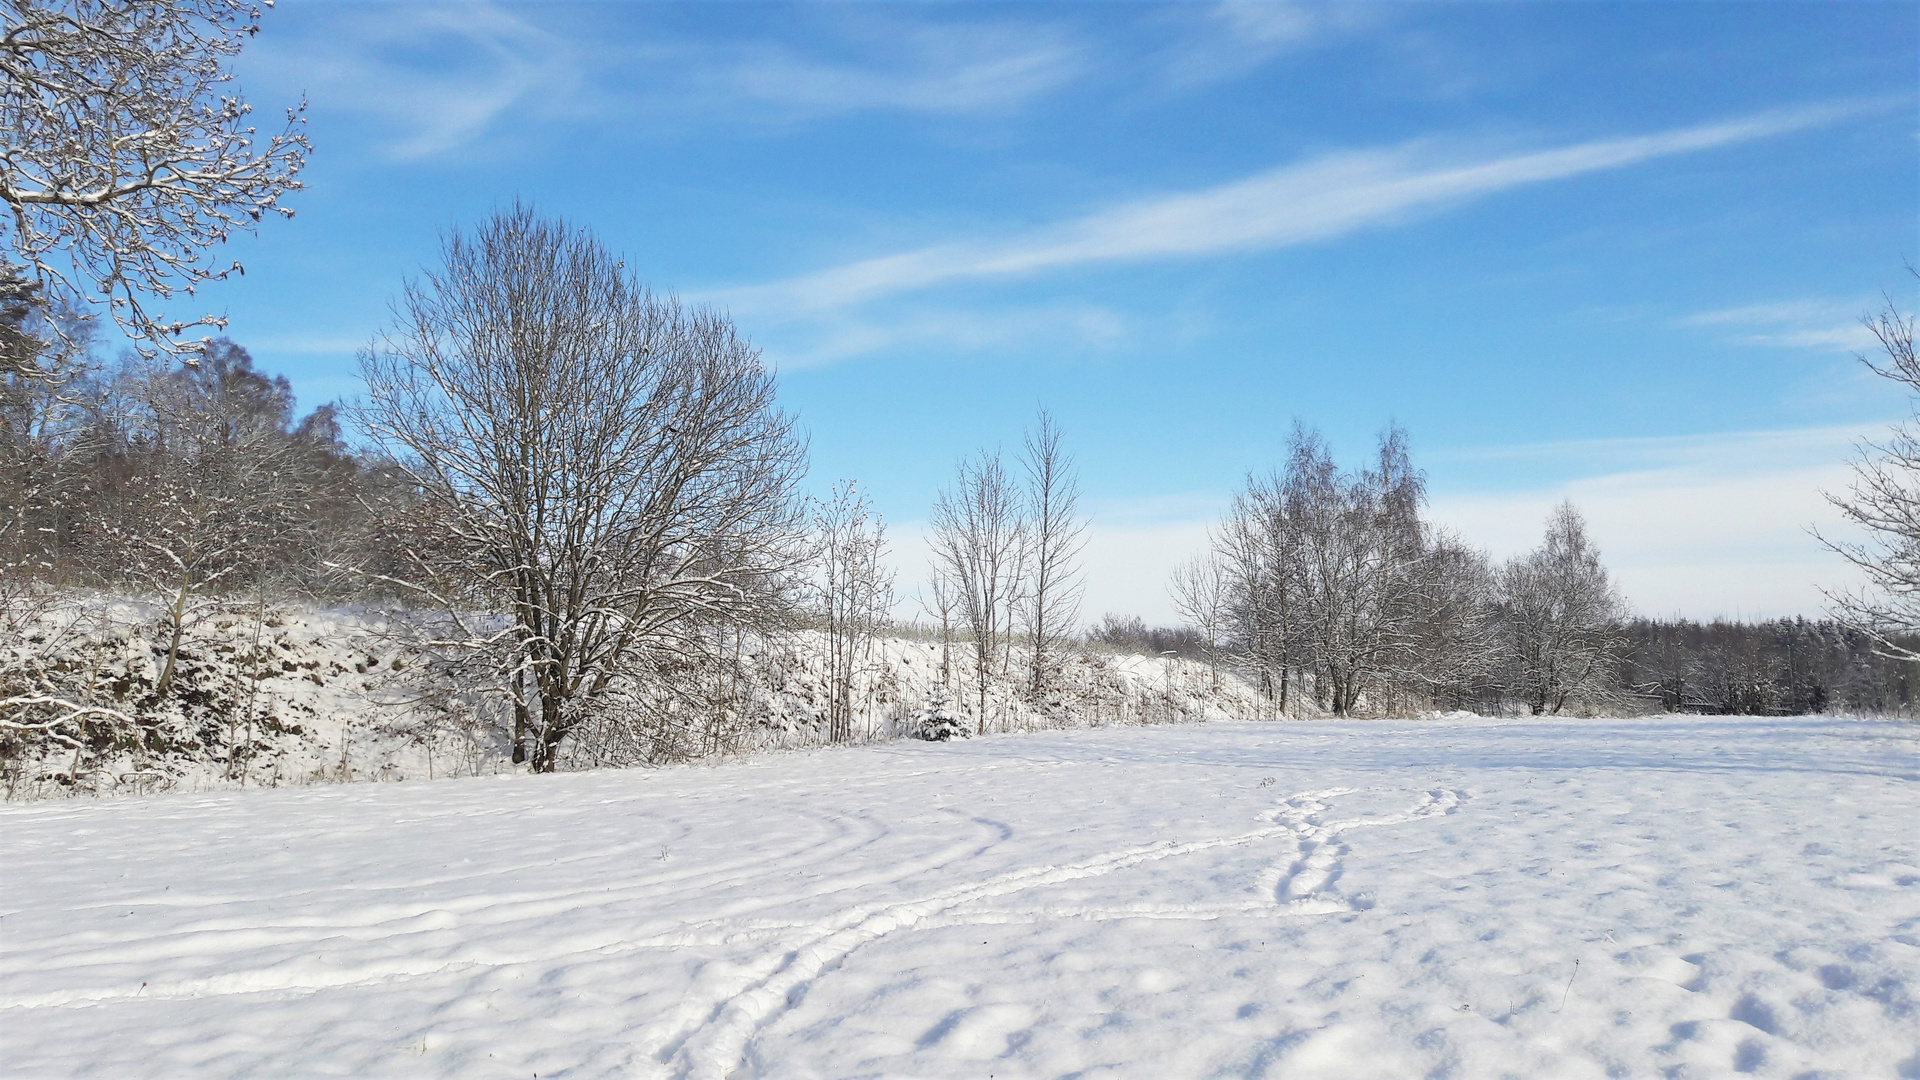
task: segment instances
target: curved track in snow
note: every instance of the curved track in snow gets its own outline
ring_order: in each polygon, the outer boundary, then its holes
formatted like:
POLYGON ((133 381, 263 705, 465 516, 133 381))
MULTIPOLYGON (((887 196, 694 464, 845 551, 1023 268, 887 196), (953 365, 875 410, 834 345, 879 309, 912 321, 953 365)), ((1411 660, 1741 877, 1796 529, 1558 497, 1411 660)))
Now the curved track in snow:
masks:
POLYGON ((1859 721, 1657 718, 1642 721, 1245 724, 1091 731, 778 756, 718 767, 0 807, 0 1053, 10 1077, 764 1077, 1622 1075, 1920 1074, 1920 838, 1914 729, 1859 721))

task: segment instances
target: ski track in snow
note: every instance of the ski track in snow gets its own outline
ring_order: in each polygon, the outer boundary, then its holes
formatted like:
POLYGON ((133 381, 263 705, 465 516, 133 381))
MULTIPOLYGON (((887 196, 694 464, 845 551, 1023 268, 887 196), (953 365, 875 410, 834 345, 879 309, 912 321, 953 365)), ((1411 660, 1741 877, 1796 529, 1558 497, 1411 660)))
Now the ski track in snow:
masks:
POLYGON ((1217 918, 1226 913, 1258 914, 1265 905, 1257 900, 1233 906, 1165 905, 1097 909, 1076 907, 966 912, 969 905, 1025 892, 1046 885, 1099 877, 1133 866, 1211 850, 1291 837, 1299 856, 1261 878, 1264 891, 1282 905, 1283 914, 1315 915, 1354 910, 1350 902, 1320 898, 1317 894, 1338 876, 1339 858, 1347 852, 1336 837, 1353 828, 1408 823, 1438 813, 1448 813, 1460 803, 1458 792, 1431 791, 1412 809, 1402 814, 1323 823, 1316 821, 1333 797, 1353 793, 1347 788, 1295 796, 1271 815, 1276 825, 1236 836, 1189 842, 1176 841, 1122 850, 1070 865, 1029 867, 918 899, 877 908, 855 908, 805 929, 810 934, 795 945, 782 944, 776 969, 712 1010, 699 1005, 685 1006, 682 1013, 706 1014, 691 1029, 676 1033, 658 1056, 669 1057, 676 1077, 688 1080, 722 1080, 734 1073, 754 1032, 857 948, 896 931, 908 930, 943 915, 962 923, 1081 918, 1217 918))
POLYGON ((1632 1076, 1920 1077, 1920 777, 1912 728, 1856 721, 1657 718, 1644 721, 1240 724, 1091 731, 774 756, 722 767, 0 807, 0 1055, 9 1076, 609 1076, 690 1080, 757 1077, 1632 1076))

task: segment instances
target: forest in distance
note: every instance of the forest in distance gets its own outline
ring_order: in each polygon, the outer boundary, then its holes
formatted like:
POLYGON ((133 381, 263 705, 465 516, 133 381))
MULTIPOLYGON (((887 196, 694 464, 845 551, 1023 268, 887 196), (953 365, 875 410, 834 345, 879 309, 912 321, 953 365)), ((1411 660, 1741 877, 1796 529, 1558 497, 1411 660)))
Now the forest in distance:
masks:
POLYGON ((1184 624, 1159 628, 1113 613, 1088 626, 1080 607, 1084 521, 1069 443, 1044 409, 1014 454, 979 450, 932 499, 929 575, 905 621, 882 522, 852 480, 804 498, 807 457, 769 371, 727 317, 656 295, 587 231, 518 206, 446 241, 444 267, 406 285, 393 325, 361 353, 366 400, 298 415, 288 381, 258 370, 244 346, 219 338, 191 363, 129 351, 102 361, 82 324, 35 306, 30 282, 11 279, 0 330, 30 361, 11 365, 0 404, 7 652, 3 756, 18 769, 70 756, 69 778, 94 758, 140 775, 144 755, 214 754, 242 774, 258 744, 263 627, 288 609, 381 611, 385 637, 406 643, 404 709, 439 711, 529 769, 675 760, 754 746, 774 711, 739 694, 776 653, 821 673, 808 739, 843 743, 881 731, 935 737, 1086 722, 1090 681, 1072 671, 1095 649, 1183 659, 1247 691, 1231 708, 1211 699, 1151 715, 1388 716, 1440 711, 1549 716, 1641 712, 1908 714, 1911 639, 1843 619, 1697 623, 1639 618, 1625 609, 1574 505, 1558 506, 1537 549, 1501 564, 1423 516, 1426 483, 1403 429, 1387 429, 1366 466, 1343 469, 1317 431, 1296 422, 1278 468, 1249 474, 1211 538, 1167 585, 1184 624), (905 694, 876 643, 892 636, 938 641, 938 686, 905 694), (210 640, 251 624, 253 645, 210 640))

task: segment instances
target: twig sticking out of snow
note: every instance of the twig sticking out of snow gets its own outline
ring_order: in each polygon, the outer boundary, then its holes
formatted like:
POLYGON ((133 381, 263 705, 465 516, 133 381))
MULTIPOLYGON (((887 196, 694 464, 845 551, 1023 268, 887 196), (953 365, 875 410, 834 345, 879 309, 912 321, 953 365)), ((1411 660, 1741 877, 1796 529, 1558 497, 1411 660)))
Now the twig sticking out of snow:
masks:
POLYGON ((1580 960, 1576 958, 1573 971, 1570 977, 1567 985, 1563 993, 1563 1000, 1560 1006, 1554 1010, 1556 1014, 1561 1012, 1564 1008, 1570 994, 1570 990, 1579 968, 1580 960))

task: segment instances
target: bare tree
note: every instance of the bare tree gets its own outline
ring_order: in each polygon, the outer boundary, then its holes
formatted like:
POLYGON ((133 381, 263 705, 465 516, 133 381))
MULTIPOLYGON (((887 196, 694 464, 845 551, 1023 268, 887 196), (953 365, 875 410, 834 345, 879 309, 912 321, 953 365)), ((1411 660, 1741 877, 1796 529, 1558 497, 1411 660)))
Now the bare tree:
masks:
POLYGON ((221 609, 248 579, 258 579, 260 556, 271 555, 284 525, 288 493, 276 483, 288 461, 282 448, 265 442, 237 448, 233 454, 155 457, 127 484, 127 498, 118 519, 101 532, 107 548, 100 556, 105 572, 161 600, 161 630, 166 636, 163 667, 153 692, 164 699, 172 689, 184 636, 192 624, 221 609))
POLYGON ((1014 613, 1023 596, 1022 586, 1027 577, 1028 539, 1023 519, 1021 494, 1007 475, 999 455, 981 452, 975 460, 961 461, 953 487, 938 494, 931 518, 933 555, 937 574, 942 574, 954 590, 962 617, 970 634, 976 687, 978 732, 985 734, 990 679, 1004 669, 1014 613))
POLYGON ((1218 562, 1225 594, 1225 621, 1229 639, 1257 678, 1263 700, 1284 716, 1289 706, 1291 660, 1296 643, 1294 602, 1298 589, 1296 535, 1279 494, 1279 483, 1250 475, 1246 490, 1236 495, 1227 516, 1212 536, 1213 556, 1218 562))
POLYGON ((805 468, 805 450, 774 401, 774 379, 725 316, 656 297, 590 235, 519 205, 444 243, 444 267, 405 287, 393 329, 361 354, 369 401, 361 422, 395 457, 451 538, 435 552, 416 552, 404 585, 436 601, 453 629, 451 644, 493 652, 515 715, 515 758, 551 772, 562 742, 615 683, 661 667, 663 657, 700 651, 713 627, 760 623, 790 609, 792 576, 804 563, 803 528, 793 490, 805 468), (499 622, 473 615, 504 612, 499 622))
POLYGON ((1349 715, 1376 676, 1396 665, 1409 647, 1418 613, 1417 590, 1422 538, 1418 510, 1424 499, 1424 476, 1411 466, 1404 432, 1392 427, 1381 437, 1375 468, 1315 488, 1302 513, 1302 574, 1305 641, 1314 658, 1317 689, 1334 715, 1349 715))
POLYGON ((1402 692, 1436 706, 1460 707, 1488 702, 1499 694, 1499 679, 1507 660, 1505 629, 1497 616, 1495 573, 1486 554, 1447 531, 1429 528, 1416 577, 1416 611, 1409 648, 1398 654, 1398 665, 1388 673, 1389 679, 1402 692))
POLYGON ((943 687, 952 686, 952 662, 953 622, 957 604, 957 586, 949 577, 947 572, 937 559, 929 581, 928 594, 921 598, 921 610, 936 622, 939 628, 941 646, 940 661, 940 679, 943 687))
POLYGON ((1510 560, 1498 574, 1498 606, 1506 631, 1511 668, 1507 686, 1524 700, 1534 715, 1559 714, 1573 697, 1603 700, 1614 690, 1614 671, 1622 644, 1620 627, 1622 607, 1597 550, 1586 535, 1584 520, 1571 502, 1563 502, 1551 513, 1542 545, 1530 554, 1510 560))
POLYGON ((1073 462, 1062 446, 1061 435, 1050 414, 1042 409, 1035 429, 1026 434, 1021 459, 1026 481, 1026 514, 1030 550, 1028 583, 1019 612, 1030 648, 1028 691, 1035 702, 1042 702, 1060 664, 1062 648, 1076 621, 1082 592, 1079 559, 1085 540, 1085 523, 1078 515, 1078 484, 1073 462))
POLYGON ((1425 544, 1419 509, 1424 499, 1424 476, 1411 466, 1404 433, 1395 427, 1382 435, 1374 468, 1343 475, 1319 434, 1296 423, 1284 473, 1267 477, 1251 476, 1212 541, 1225 581, 1229 632, 1257 674, 1264 694, 1284 715, 1299 671, 1302 694, 1310 687, 1322 706, 1338 715, 1349 715, 1367 691, 1390 689, 1395 673, 1409 665, 1420 622, 1425 544))
POLYGON ((1175 568, 1169 589, 1175 611, 1198 633, 1210 671, 1210 687, 1217 691, 1219 683, 1219 665, 1231 613, 1230 579, 1229 572, 1217 552, 1209 552, 1193 557, 1175 568))
MULTIPOLYGON (((1920 661, 1920 653, 1897 639, 1920 628, 1920 406, 1914 416, 1894 427, 1885 442, 1863 442, 1853 463, 1854 481, 1848 493, 1826 495, 1850 523, 1864 530, 1868 538, 1860 542, 1821 535, 1821 542, 1865 573, 1868 589, 1826 593, 1835 617, 1869 635, 1888 656, 1920 661)), ((1883 358, 1860 355, 1859 360, 1877 374, 1920 393, 1920 360, 1914 345, 1915 316, 1901 311, 1890 295, 1881 311, 1862 319, 1880 346, 1883 358)), ((1920 271, 1909 268, 1917 279, 1920 271)))
POLYGON ((851 740, 856 681, 871 664, 874 638, 890 624, 894 574, 884 563, 886 545, 884 524, 852 481, 837 483, 827 499, 813 503, 812 522, 816 551, 814 588, 816 608, 824 623, 828 649, 829 733, 832 742, 851 740))
POLYGON ((107 450, 119 461, 115 483, 96 495, 103 518, 90 546, 93 575, 110 584, 128 584, 162 602, 161 630, 167 640, 156 695, 165 698, 173 687, 182 642, 191 624, 226 606, 239 590, 252 587, 258 597, 300 544, 296 535, 311 522, 307 510, 311 489, 300 444, 288 435, 293 399, 288 383, 256 372, 247 351, 223 339, 213 343, 195 368, 168 368, 156 361, 136 360, 115 378, 115 404, 106 419, 116 429, 107 450))
MULTIPOLYGON (((85 617, 71 597, 57 592, 32 576, 14 572, 16 567, 0 564, 0 768, 37 752, 57 747, 74 752, 74 763, 67 775, 75 777, 85 752, 111 740, 99 736, 130 737, 136 730, 135 722, 114 700, 108 679, 99 677, 100 646, 88 648, 82 628, 85 617)), ((9 786, 16 777, 11 769, 6 769, 9 786)))
POLYGON ((176 354, 194 354, 200 345, 179 340, 191 327, 226 325, 217 315, 170 320, 148 308, 242 269, 239 263, 219 266, 210 256, 237 229, 251 231, 265 214, 292 215, 279 201, 300 186, 296 178, 310 150, 300 106, 288 110, 284 129, 260 142, 248 105, 232 87, 226 64, 260 28, 261 10, 252 0, 0 0, 0 198, 7 206, 4 259, 31 274, 40 303, 105 304, 115 321, 145 348, 176 354))

